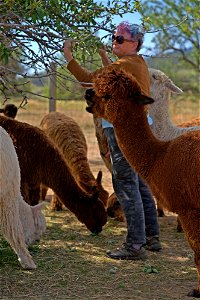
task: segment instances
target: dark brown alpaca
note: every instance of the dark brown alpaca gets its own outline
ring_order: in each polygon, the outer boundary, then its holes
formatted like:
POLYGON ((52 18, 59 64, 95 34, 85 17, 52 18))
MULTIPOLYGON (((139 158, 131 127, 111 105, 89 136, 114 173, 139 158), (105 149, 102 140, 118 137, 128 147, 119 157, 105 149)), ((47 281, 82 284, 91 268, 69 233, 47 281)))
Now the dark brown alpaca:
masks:
POLYGON ((125 157, 138 173, 147 181, 155 197, 159 191, 159 198, 163 207, 170 211, 178 214, 184 231, 190 245, 194 252, 196 265, 198 273, 198 287, 190 292, 188 296, 200 298, 200 203, 199 199, 200 191, 200 131, 193 131, 187 133, 167 142, 158 140, 153 134, 149 126, 144 106, 153 102, 152 98, 142 95, 139 85, 135 78, 130 74, 107 67, 104 71, 95 78, 94 83, 94 90, 87 90, 85 97, 88 103, 87 111, 92 113, 98 117, 103 117, 113 124, 118 143, 125 157))
POLYGON ((125 222, 125 218, 124 213, 120 204, 116 197, 116 195, 117 194, 113 193, 109 196, 108 200, 107 211, 108 216, 112 218, 114 218, 114 220, 121 222, 125 222))
POLYGON ((0 113, 2 113, 6 116, 14 119, 16 117, 18 110, 18 108, 13 104, 6 104, 5 107, 0 109, 0 113))
POLYGON ((92 196, 89 196, 79 188, 63 158, 62 154, 59 151, 48 138, 42 130, 34 126, 2 116, 0 116, 0 125, 8 132, 12 139, 18 156, 21 173, 21 188, 24 199, 27 202, 31 205, 37 204, 39 199, 40 183, 52 189, 57 195, 61 201, 68 209, 74 213, 79 221, 85 224, 88 229, 92 232, 100 233, 107 220, 107 214, 103 203, 98 198, 98 193, 96 193, 92 196))
MULTIPOLYGON (((102 176, 102 172, 98 172, 97 178, 95 178, 90 168, 89 162, 87 156, 87 146, 86 139, 80 127, 75 120, 65 114, 58 112, 50 112, 49 114, 45 115, 41 121, 40 126, 42 129, 57 147, 59 148, 77 183, 82 190, 88 194, 92 194, 96 191, 99 191, 99 198, 104 204, 106 208, 109 193, 103 188, 101 182, 102 176)), ((54 197, 53 207, 57 207, 59 200, 54 197)))

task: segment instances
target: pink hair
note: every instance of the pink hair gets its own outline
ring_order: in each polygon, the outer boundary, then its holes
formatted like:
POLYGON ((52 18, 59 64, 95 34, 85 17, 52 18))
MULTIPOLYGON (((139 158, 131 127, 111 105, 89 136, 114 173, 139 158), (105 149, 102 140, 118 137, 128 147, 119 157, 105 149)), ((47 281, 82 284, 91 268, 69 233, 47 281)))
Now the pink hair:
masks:
POLYGON ((116 25, 116 30, 121 33, 127 32, 127 33, 131 34, 131 30, 130 23, 126 21, 123 22, 121 22, 117 27, 116 25))

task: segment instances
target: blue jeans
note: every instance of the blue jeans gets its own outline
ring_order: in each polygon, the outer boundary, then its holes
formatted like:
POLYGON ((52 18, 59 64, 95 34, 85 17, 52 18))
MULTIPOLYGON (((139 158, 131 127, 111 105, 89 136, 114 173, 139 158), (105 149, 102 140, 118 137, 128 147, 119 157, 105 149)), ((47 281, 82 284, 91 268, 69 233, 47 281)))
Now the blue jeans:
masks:
POLYGON ((103 129, 105 134, 108 142, 110 153, 112 165, 112 177, 113 187, 116 195, 125 214, 126 219, 127 223, 127 232, 126 243, 130 245, 137 244, 142 244, 146 243, 146 238, 154 236, 159 236, 159 227, 155 202, 150 191, 148 187, 140 177, 129 164, 123 155, 118 145, 115 136, 113 127, 103 129))

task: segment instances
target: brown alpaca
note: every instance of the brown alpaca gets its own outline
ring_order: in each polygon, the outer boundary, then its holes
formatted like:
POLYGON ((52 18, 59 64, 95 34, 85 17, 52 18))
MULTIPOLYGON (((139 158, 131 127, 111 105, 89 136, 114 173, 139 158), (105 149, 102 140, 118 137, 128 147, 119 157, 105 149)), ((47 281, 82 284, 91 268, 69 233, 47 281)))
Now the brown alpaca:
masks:
POLYGON ((167 142, 158 140, 153 134, 149 126, 144 106, 153 102, 152 98, 142 95, 140 87, 135 78, 130 74, 107 67, 105 70, 94 79, 94 90, 87 90, 85 97, 89 105, 86 110, 92 113, 98 117, 103 117, 113 124, 118 143, 125 157, 138 173, 146 180, 155 196, 159 193, 159 199, 164 207, 168 210, 178 214, 184 231, 195 256, 195 262, 198 272, 198 288, 193 290, 187 295, 200 298, 200 203, 199 199, 200 191, 200 131, 191 131, 172 140, 167 142))
POLYGON ((125 220, 125 218, 124 213, 120 204, 116 197, 116 195, 117 194, 113 193, 109 196, 108 200, 107 213, 109 217, 114 218, 114 220, 121 222, 124 222, 125 220))
POLYGON ((18 110, 18 108, 13 104, 6 104, 4 108, 0 109, 0 113, 2 113, 6 116, 14 119, 16 117, 18 110))
POLYGON ((89 196, 80 189, 73 177, 68 166, 67 166, 63 157, 59 150, 53 144, 48 138, 42 130, 34 126, 2 116, 0 116, 0 125, 8 132, 12 139, 18 156, 21 173, 21 190, 25 201, 32 205, 37 204, 39 200, 40 184, 42 184, 52 189, 57 195, 61 201, 70 211, 74 213, 79 221, 85 224, 88 229, 92 232, 100 233, 107 220, 107 214, 103 203, 99 200, 97 191, 93 196, 89 196))
MULTIPOLYGON (((167 141, 175 138, 187 131, 198 130, 200 129, 200 118, 194 119, 188 122, 183 123, 177 126, 172 122, 169 111, 169 105, 172 92, 179 94, 182 92, 179 87, 175 85, 175 84, 166 74, 159 70, 149 68, 149 73, 151 81, 151 85, 150 94, 155 101, 149 108, 149 112, 152 118, 153 122, 153 126, 151 128, 154 134, 158 139, 167 141)), ((106 138, 102 129, 101 123, 101 119, 94 116, 94 121, 96 134, 99 147, 102 158, 109 171, 111 171, 111 164, 107 157, 103 154, 108 152, 108 146, 106 138)), ((114 195, 112 195, 112 198, 109 197, 108 202, 108 215, 111 216, 110 211, 112 215, 116 220, 124 220, 120 217, 123 213, 120 209, 119 203, 114 203, 118 201, 116 197, 114 202, 114 195), (117 208, 116 214, 115 212, 115 208, 117 208)), ((158 216, 160 217, 164 216, 164 211, 157 200, 157 206, 158 216)), ((177 227, 177 231, 182 231, 181 228, 180 223, 177 218, 178 223, 177 227)))
POLYGON ((198 126, 200 126, 200 118, 198 117, 196 118, 195 118, 186 122, 180 124, 177 126, 183 127, 198 126))
MULTIPOLYGON (((94 194, 94 192, 99 191, 99 198, 107 207, 108 193, 102 186, 101 182, 102 176, 102 172, 98 173, 97 179, 96 180, 90 168, 87 156, 87 145, 85 137, 79 125, 70 117, 62 113, 58 112, 52 112, 43 117, 41 121, 40 126, 42 129, 59 149, 63 155, 64 158, 71 171, 71 172, 80 188, 88 194, 94 194)), ((57 207, 57 201, 59 204, 59 199, 55 196, 54 197, 53 208, 57 207)))

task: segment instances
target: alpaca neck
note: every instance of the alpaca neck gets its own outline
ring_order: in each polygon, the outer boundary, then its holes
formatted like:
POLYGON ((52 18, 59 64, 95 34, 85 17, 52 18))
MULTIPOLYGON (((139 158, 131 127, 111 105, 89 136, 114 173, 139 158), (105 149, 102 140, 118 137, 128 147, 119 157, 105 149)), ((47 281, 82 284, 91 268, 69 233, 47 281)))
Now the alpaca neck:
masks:
POLYGON ((169 106, 170 97, 171 93, 166 91, 161 96, 160 93, 158 97, 162 97, 162 101, 158 100, 153 103, 149 108, 149 113, 152 118, 153 122, 152 130, 156 137, 162 140, 170 140, 170 133, 172 133, 177 128, 173 123, 170 117, 169 106))
POLYGON ((143 107, 135 104, 131 104, 128 109, 128 111, 125 107, 124 111, 121 105, 120 116, 114 125, 114 129, 121 149, 126 158, 139 174, 144 178, 148 180, 151 173, 151 168, 155 168, 155 163, 162 159, 164 146, 166 150, 166 143, 157 140, 153 134, 149 126, 146 114, 143 107))
POLYGON ((45 176, 44 180, 42 183, 52 189, 61 200, 65 206, 75 213, 78 209, 79 202, 83 201, 83 198, 86 197, 86 196, 78 186, 67 165, 58 152, 53 151, 52 147, 49 150, 49 157, 54 157, 50 164, 47 159, 46 170, 46 174, 50 174, 50 176, 45 176))
POLYGON ((24 201, 21 195, 20 195, 18 199, 19 199, 19 208, 20 216, 21 218, 25 216, 27 218, 29 218, 29 215, 32 215, 31 210, 31 208, 29 204, 24 201))

